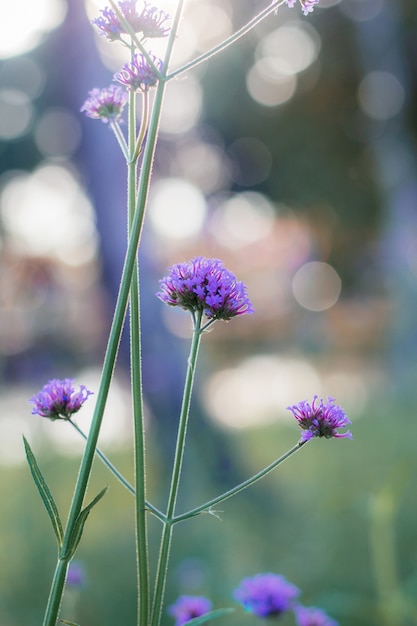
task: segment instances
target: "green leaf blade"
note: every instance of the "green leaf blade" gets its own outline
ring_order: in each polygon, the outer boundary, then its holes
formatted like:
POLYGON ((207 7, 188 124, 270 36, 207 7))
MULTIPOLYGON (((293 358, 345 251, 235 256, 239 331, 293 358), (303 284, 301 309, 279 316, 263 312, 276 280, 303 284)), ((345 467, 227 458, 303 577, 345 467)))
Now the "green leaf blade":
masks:
POLYGON ((26 455, 30 470, 34 481, 51 521, 53 529, 55 533, 59 549, 62 547, 63 537, 63 528, 57 507, 50 490, 42 474, 38 464, 28 442, 24 436, 23 438, 26 455))
POLYGON ((70 539, 69 544, 69 549, 67 554, 63 555, 63 559, 64 558, 72 559, 80 542, 86 521, 92 509, 103 497, 109 488, 107 486, 102 489, 88 505, 81 510, 75 522, 74 526, 72 530, 70 539))

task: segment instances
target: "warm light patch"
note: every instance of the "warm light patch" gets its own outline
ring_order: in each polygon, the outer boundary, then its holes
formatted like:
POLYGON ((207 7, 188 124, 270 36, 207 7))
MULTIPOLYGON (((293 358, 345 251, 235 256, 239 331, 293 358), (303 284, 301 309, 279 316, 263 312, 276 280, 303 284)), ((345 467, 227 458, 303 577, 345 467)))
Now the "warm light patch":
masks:
POLYGON ((34 48, 40 43, 47 32, 57 27, 63 22, 66 12, 66 3, 62 0, 21 0, 17 2, 8 2, 7 7, 3 5, 2 16, 0 22, 0 58, 6 58, 22 54, 34 48))

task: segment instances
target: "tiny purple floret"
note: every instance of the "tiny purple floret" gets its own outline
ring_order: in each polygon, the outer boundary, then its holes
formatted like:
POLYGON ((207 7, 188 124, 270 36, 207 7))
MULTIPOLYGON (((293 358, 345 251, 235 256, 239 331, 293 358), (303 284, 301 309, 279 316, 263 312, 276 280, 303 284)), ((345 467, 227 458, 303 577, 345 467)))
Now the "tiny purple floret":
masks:
POLYGON ((70 587, 74 589, 80 589, 84 587, 86 580, 85 573, 84 569, 80 563, 76 561, 72 561, 69 565, 67 574, 66 583, 67 587, 70 587))
POLYGON ((253 313, 254 311, 246 292, 246 287, 243 282, 237 280, 235 276, 225 268, 223 262, 217 259, 201 257, 197 257, 189 261, 171 266, 169 270, 169 274, 160 281, 160 291, 155 295, 170 306, 178 306, 193 313, 202 311, 208 319, 229 321, 234 316, 253 313))
MULTIPOLYGON (((158 80, 158 78, 154 70, 143 54, 135 54, 131 62, 125 64, 120 71, 114 75, 114 79, 127 87, 131 91, 135 91, 140 90, 144 92, 155 86, 158 80)), ((162 60, 150 54, 149 55, 158 71, 161 71, 162 67, 162 60)))
POLYGON ((314 607, 306 607, 299 605, 294 608, 294 612, 297 626, 339 626, 338 622, 331 618, 321 609, 314 607))
POLYGON ((64 379, 51 379, 41 390, 28 401, 34 404, 31 414, 37 414, 43 417, 50 418, 51 420, 62 419, 70 419, 73 414, 79 411, 84 403, 93 392, 89 391, 84 385, 81 385, 79 391, 75 391, 74 380, 69 378, 64 379))
POLYGON ((181 626, 190 620, 194 618, 200 617, 211 610, 212 604, 210 600, 203 596, 195 596, 181 595, 168 609, 168 613, 175 618, 175 626, 181 626))
MULTIPOLYGON (((299 0, 304 15, 308 15, 309 13, 313 12, 315 5, 317 5, 319 1, 320 0, 299 0)), ((286 0, 286 3, 289 8, 293 8, 296 4, 296 0, 286 0)))
POLYGON ((278 616, 292 608, 293 601, 299 595, 300 591, 296 586, 289 582, 282 576, 271 573, 258 574, 253 577, 249 577, 242 580, 239 586, 234 592, 234 597, 238 602, 242 604, 245 610, 263 618, 278 616))
POLYGON ((88 97, 80 109, 81 112, 85 112, 88 117, 95 119, 100 119, 105 123, 118 120, 122 116, 123 109, 127 102, 128 96, 125 90, 119 86, 115 85, 111 85, 107 88, 100 89, 94 88, 88 93, 88 97))
POLYGON ((315 437, 336 438, 352 438, 350 431, 343 433, 337 433, 337 428, 344 428, 351 423, 344 411, 339 405, 335 404, 335 400, 329 397, 326 403, 323 399, 319 400, 317 395, 315 395, 311 404, 306 401, 302 401, 293 406, 287 407, 293 414, 302 430, 300 442, 304 442, 315 437))
MULTIPOLYGON (((136 5, 136 0, 124 0, 118 3, 120 11, 134 33, 141 33, 144 38, 153 38, 166 36, 169 32, 169 28, 165 23, 171 18, 168 14, 154 6, 146 2, 144 7, 140 13, 137 12, 136 5)), ((99 30, 101 35, 106 36, 109 41, 113 41, 120 40, 120 35, 128 33, 125 27, 120 21, 118 16, 114 10, 110 8, 101 9, 101 16, 93 20, 93 24, 95 24, 99 30)))

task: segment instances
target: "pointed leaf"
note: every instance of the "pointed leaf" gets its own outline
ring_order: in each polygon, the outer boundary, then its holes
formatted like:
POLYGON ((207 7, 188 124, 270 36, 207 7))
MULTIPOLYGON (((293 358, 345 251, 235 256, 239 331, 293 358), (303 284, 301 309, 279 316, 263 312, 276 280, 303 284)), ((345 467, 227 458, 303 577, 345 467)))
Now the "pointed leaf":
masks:
POLYGON ((56 536, 59 548, 61 548, 63 539, 63 529, 62 524, 57 507, 50 491, 43 476, 32 451, 25 437, 23 437, 26 455, 31 473, 39 492, 49 516, 56 536))
POLYGON ((69 626, 79 626, 79 625, 73 622, 61 619, 58 619, 59 623, 65 624, 69 626))
POLYGON ((217 618, 223 615, 233 612, 236 609, 232 608, 225 608, 221 609, 217 609, 209 612, 199 617, 191 619, 184 624, 184 626, 199 626, 199 625, 217 618))
MULTIPOLYGON (((73 557, 81 539, 84 528, 85 523, 92 509, 99 501, 104 496, 108 489, 108 487, 106 487, 101 490, 89 504, 81 510, 75 522, 71 535, 69 547, 68 559, 73 557)), ((67 558, 67 555, 64 556, 67 558)))

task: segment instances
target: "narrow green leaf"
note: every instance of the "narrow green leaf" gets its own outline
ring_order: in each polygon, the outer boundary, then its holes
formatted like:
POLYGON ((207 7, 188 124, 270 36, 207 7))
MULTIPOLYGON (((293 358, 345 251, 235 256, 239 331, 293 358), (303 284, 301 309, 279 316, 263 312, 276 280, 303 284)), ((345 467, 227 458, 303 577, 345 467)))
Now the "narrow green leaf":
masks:
POLYGON ((199 626, 199 625, 217 618, 232 612, 236 609, 232 608, 224 608, 222 609, 217 609, 209 612, 199 617, 191 619, 184 624, 184 626, 199 626))
POLYGON ((59 623, 65 624, 69 626, 79 626, 79 625, 73 622, 61 619, 58 619, 59 623))
POLYGON ((63 528, 57 507, 50 491, 45 481, 32 451, 25 437, 23 437, 26 455, 31 473, 39 492, 49 516, 56 536, 59 548, 61 548, 63 539, 63 528))
MULTIPOLYGON (((70 540, 69 545, 69 551, 68 558, 70 559, 73 557, 81 539, 85 524, 90 512, 95 505, 100 501, 107 491, 109 487, 106 487, 101 490, 89 504, 81 510, 75 522, 74 527, 72 531, 70 540)), ((63 556, 67 559, 67 554, 63 556)))

